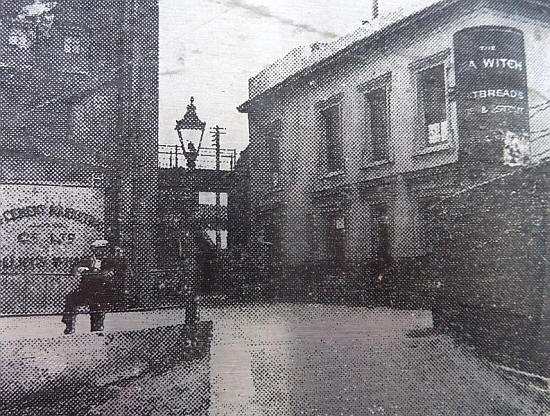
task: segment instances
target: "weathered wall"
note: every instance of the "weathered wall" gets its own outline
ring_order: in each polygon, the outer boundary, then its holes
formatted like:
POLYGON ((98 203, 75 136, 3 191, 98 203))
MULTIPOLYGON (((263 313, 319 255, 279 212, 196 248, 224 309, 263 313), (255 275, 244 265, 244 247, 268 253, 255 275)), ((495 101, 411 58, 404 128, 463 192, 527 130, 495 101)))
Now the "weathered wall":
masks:
POLYGON ((129 288, 133 300, 138 303, 147 297, 147 274, 156 261, 154 236, 157 195, 158 89, 158 3, 153 0, 131 0, 93 4, 88 0, 72 0, 50 3, 54 6, 40 18, 51 23, 46 30, 31 18, 33 2, 20 0, 4 0, 0 20, 0 36, 6 41, 0 42, 0 144, 3 150, 0 156, 0 175, 2 184, 58 185, 97 188, 105 193, 101 203, 89 208, 104 217, 105 226, 100 235, 123 247, 134 276, 129 288), (67 38, 78 41, 77 52, 68 50, 67 38))
POLYGON ((548 305, 543 305, 543 295, 548 286, 548 216, 550 163, 545 163, 536 167, 512 170, 497 176, 489 183, 465 191, 459 195, 445 199, 431 208, 432 222, 428 230, 434 242, 434 249, 418 273, 424 274, 424 285, 435 288, 434 319, 444 325, 457 328, 496 355, 532 368, 542 363, 548 363, 548 355, 543 357, 535 353, 537 342, 549 336, 541 331, 548 305))
POLYGON ((2 84, 0 119, 1 139, 5 151, 0 159, 4 181, 35 183, 68 183, 91 184, 94 171, 100 173, 109 166, 115 153, 117 113, 117 88, 112 85, 117 73, 122 43, 120 29, 123 15, 121 3, 111 3, 92 8, 84 0, 73 0, 59 4, 42 16, 51 18, 51 25, 45 32, 30 17, 24 17, 31 2, 10 0, 3 2, 0 24, 0 34, 5 41, 0 43, 2 69, 0 76, 2 84), (67 52, 65 42, 67 38, 79 39, 79 52, 67 52), (13 45, 14 34, 19 34, 30 42, 26 45, 13 45))

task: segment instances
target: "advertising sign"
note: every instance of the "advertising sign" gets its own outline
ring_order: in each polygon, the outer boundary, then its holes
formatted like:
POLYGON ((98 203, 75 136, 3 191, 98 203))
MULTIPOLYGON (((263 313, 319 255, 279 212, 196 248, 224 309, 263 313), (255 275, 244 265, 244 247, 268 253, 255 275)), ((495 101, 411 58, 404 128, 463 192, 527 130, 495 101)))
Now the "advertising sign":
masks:
POLYGON ((103 190, 95 188, 33 185, 0 185, 0 273, 68 273, 73 265, 82 257, 89 254, 90 243, 94 240, 103 237, 104 205, 103 190))
POLYGON ((520 138, 528 136, 529 122, 526 66, 523 35, 520 30, 504 27, 483 26, 464 29, 454 34, 454 54, 458 111, 458 122, 463 156, 471 158, 490 160, 503 160, 505 138, 512 136, 520 138))

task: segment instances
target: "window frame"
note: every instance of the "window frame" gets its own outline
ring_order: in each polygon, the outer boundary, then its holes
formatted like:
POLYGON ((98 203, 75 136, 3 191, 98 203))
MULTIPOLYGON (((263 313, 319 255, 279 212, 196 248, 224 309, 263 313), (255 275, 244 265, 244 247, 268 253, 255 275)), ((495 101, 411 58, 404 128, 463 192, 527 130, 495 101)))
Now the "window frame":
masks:
POLYGON ((412 63, 408 66, 412 77, 412 84, 414 88, 415 100, 415 134, 416 148, 415 155, 420 155, 440 150, 454 149, 455 141, 456 109, 453 104, 452 93, 455 85, 451 51, 449 48, 440 52, 412 63), (427 121, 425 115, 426 110, 420 83, 421 81, 421 73, 439 66, 443 67, 444 78, 446 126, 446 139, 432 143, 429 142, 429 135, 427 121))
POLYGON ((391 99, 392 85, 392 73, 388 72, 361 85, 358 88, 361 98, 363 113, 362 128, 364 128, 362 150, 362 168, 386 164, 391 162, 393 158, 391 147, 392 127, 391 99), (379 89, 385 89, 385 111, 386 125, 385 144, 386 148, 384 157, 378 158, 375 157, 374 139, 372 132, 372 122, 369 105, 368 95, 379 89))
POLYGON ((343 94, 341 93, 326 100, 319 102, 316 107, 318 120, 320 143, 320 153, 319 157, 323 167, 323 175, 333 175, 345 171, 345 165, 343 129, 343 113, 342 108, 343 94), (329 144, 326 126, 326 117, 322 114, 333 107, 337 108, 337 117, 338 125, 336 131, 337 131, 338 149, 338 165, 332 166, 329 160, 329 155, 328 148, 329 144))
POLYGON ((216 205, 217 194, 221 195, 220 196, 220 207, 228 207, 228 192, 224 191, 198 191, 198 202, 199 206, 210 206, 215 207, 216 205), (204 202, 204 200, 210 201, 212 200, 212 203, 208 202, 204 202), (201 195, 203 195, 202 200, 203 202, 201 202, 201 195), (222 199, 222 194, 226 196, 222 199), (213 196, 213 200, 210 198, 208 198, 212 196, 213 196))
POLYGON ((277 118, 270 123, 267 129, 266 140, 268 159, 267 164, 269 171, 269 186, 272 188, 278 188, 280 185, 281 157, 280 158, 281 150, 282 128, 282 123, 280 118, 277 118), (276 148, 276 155, 274 155, 273 149, 276 148))

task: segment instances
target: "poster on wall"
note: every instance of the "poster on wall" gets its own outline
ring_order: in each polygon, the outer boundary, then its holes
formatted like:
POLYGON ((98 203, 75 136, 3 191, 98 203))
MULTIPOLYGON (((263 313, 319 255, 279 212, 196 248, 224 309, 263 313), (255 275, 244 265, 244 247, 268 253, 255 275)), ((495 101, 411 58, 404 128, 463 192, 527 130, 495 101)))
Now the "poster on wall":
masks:
POLYGON ((527 69, 523 33, 519 30, 507 27, 495 26, 479 26, 464 29, 454 34, 454 53, 460 136, 462 143, 462 156, 466 155, 470 158, 490 160, 500 160, 508 164, 520 164, 522 157, 528 150, 526 146, 529 133, 529 113, 527 79, 527 69))
POLYGON ((90 243, 94 240, 103 237, 104 206, 103 190, 97 188, 31 185, 0 185, 0 269, 0 273, 69 273, 73 265, 88 254, 90 243))

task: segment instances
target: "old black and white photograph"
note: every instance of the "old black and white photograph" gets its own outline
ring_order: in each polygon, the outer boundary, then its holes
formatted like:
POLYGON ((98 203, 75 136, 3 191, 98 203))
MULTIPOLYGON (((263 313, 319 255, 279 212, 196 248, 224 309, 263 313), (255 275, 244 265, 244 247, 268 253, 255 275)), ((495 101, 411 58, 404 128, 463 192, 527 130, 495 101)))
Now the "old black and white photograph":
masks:
POLYGON ((0 416, 266 415, 359 416, 550 416, 550 0, 0 0, 0 416))

